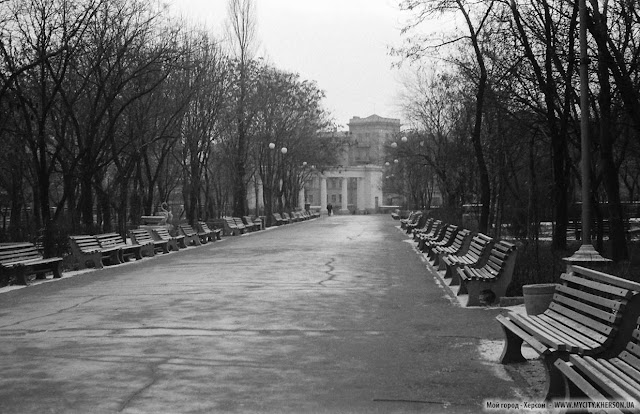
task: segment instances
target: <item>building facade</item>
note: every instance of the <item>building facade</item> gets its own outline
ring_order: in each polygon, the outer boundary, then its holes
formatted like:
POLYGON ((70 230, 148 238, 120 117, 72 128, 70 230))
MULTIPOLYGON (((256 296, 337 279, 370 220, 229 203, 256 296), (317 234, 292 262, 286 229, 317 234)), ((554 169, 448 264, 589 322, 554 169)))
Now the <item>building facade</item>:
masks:
POLYGON ((365 118, 353 117, 348 124, 349 130, 333 133, 347 139, 347 145, 336 166, 329 166, 313 175, 307 182, 304 189, 304 198, 306 203, 325 212, 328 204, 332 205, 335 212, 343 214, 352 213, 368 213, 377 212, 384 203, 383 192, 383 181, 385 157, 385 144, 395 139, 400 134, 400 119, 386 118, 374 115, 365 118))

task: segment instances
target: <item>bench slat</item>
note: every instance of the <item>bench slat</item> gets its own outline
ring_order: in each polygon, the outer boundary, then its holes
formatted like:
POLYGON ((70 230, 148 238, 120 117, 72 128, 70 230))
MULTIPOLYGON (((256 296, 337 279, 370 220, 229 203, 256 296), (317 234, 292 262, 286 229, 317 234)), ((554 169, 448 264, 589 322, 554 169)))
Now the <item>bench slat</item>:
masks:
POLYGON ((607 341, 607 337, 600 332, 582 324, 577 322, 576 321, 558 313, 551 309, 547 309, 544 313, 545 316, 553 319, 571 328, 576 331, 584 333, 588 337, 601 344, 607 341))
POLYGON ((502 315, 498 315, 496 318, 500 323, 512 332, 522 338, 527 338, 526 341, 539 355, 545 355, 549 353, 550 349, 539 341, 534 337, 530 335, 509 319, 502 315))
POLYGON ((584 325, 594 329, 598 330, 605 335, 610 336, 614 328, 610 325, 601 322, 588 317, 583 314, 579 313, 556 302, 551 302, 549 309, 557 312, 584 325))
MULTIPOLYGON (((599 360, 592 362, 600 364, 602 372, 606 372, 607 377, 613 380, 623 388, 630 394, 635 396, 636 398, 640 397, 640 384, 637 380, 630 376, 608 360, 604 359, 597 359, 599 360)), ((593 357, 587 357, 584 359, 591 358, 593 357)))
POLYGON ((629 299, 633 294, 631 290, 615 286, 608 284, 582 278, 569 273, 563 273, 561 276, 561 280, 582 286, 594 290, 599 291, 620 297, 625 299, 629 299))
POLYGON ((606 321, 610 323, 615 323, 620 317, 619 313, 613 314, 599 309, 579 301, 555 293, 553 300, 560 303, 568 306, 572 308, 588 314, 601 320, 606 321))
POLYGON ((537 327, 537 329, 555 338, 562 343, 565 343, 567 346, 566 350, 570 352, 583 352, 589 346, 583 342, 577 337, 573 335, 571 331, 564 329, 562 325, 556 322, 547 323, 545 320, 541 320, 538 316, 531 316, 528 320, 537 327))
POLYGON ((512 313, 509 318, 520 327, 526 331, 531 336, 537 339, 542 343, 546 343, 550 344, 553 348, 559 351, 566 351, 568 347, 562 340, 553 336, 548 334, 545 330, 539 330, 537 326, 526 319, 521 318, 518 314, 512 313))
POLYGON ((633 397, 598 370, 597 365, 592 364, 592 361, 577 355, 570 355, 570 361, 584 373, 588 377, 615 399, 630 401, 634 400, 634 397, 633 397))
POLYGON ((595 401, 605 401, 606 399, 602 393, 600 392, 583 377, 577 372, 573 368, 573 364, 569 364, 560 359, 558 359, 554 364, 562 373, 566 377, 568 378, 582 390, 585 394, 589 398, 595 401))
POLYGON ((556 287, 556 292, 560 292, 574 297, 579 298, 584 301, 598 305, 605 308, 610 309, 620 310, 625 304, 626 300, 623 302, 619 300, 608 299, 602 296, 595 295, 591 293, 572 288, 564 285, 560 285, 556 287))
POLYGON ((637 292, 640 292, 640 283, 638 283, 625 279, 594 270, 586 268, 579 266, 572 266, 574 270, 591 278, 606 283, 617 286, 637 292))
POLYGON ((639 369, 640 360, 639 358, 631 354, 627 351, 622 351, 618 357, 613 359, 612 363, 622 371, 636 379, 636 381, 640 382, 640 367, 639 369))
POLYGON ((598 339, 587 336, 583 334, 580 329, 585 327, 581 327, 577 330, 558 321, 545 314, 542 314, 537 317, 549 325, 556 325, 560 331, 564 331, 567 335, 573 338, 577 341, 584 345, 583 348, 596 348, 600 346, 607 338, 601 335, 600 334, 598 339))

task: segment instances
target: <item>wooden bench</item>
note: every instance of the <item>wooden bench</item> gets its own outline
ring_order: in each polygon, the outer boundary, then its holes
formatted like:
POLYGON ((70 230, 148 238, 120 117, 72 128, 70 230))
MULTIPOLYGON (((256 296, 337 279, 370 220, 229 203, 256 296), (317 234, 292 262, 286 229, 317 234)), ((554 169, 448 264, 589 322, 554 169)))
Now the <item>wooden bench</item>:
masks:
POLYGON ((434 218, 428 218, 425 222, 423 226, 421 228, 417 228, 413 230, 413 237, 415 241, 417 236, 419 234, 425 233, 429 233, 431 229, 436 221, 434 218))
POLYGON ((446 227, 446 224, 439 220, 434 220, 428 228, 429 229, 422 229, 413 233, 413 239, 418 243, 418 247, 420 247, 420 243, 424 240, 433 238, 435 236, 441 231, 443 227, 446 227))
POLYGON ((0 269, 7 279, 2 285, 8 284, 10 275, 14 277, 17 284, 24 285, 29 285, 29 276, 35 274, 37 279, 45 279, 47 272, 51 272, 54 278, 58 278, 62 277, 62 263, 63 259, 58 257, 44 258, 36 248, 34 244, 25 242, 26 243, 14 243, 0 244, 0 269))
POLYGON ((208 226, 206 222, 198 221, 197 224, 197 230, 199 237, 204 238, 209 241, 213 241, 220 240, 220 236, 221 230, 219 229, 212 229, 208 226))
POLYGON ((401 226, 401 228, 406 230, 408 224, 413 223, 418 220, 418 216, 422 214, 421 213, 420 211, 411 211, 406 218, 400 220, 401 226))
POLYGON ((452 244, 448 246, 436 246, 431 248, 429 252, 429 256, 433 261, 432 265, 435 266, 438 270, 442 270, 446 268, 446 264, 442 260, 444 256, 453 255, 463 255, 468 251, 470 243, 472 239, 472 234, 470 230, 462 229, 458 231, 452 244))
POLYGON ((507 287, 511 281, 517 253, 516 246, 503 240, 494 243, 487 261, 482 267, 467 266, 459 267, 457 271, 461 281, 461 285, 457 295, 468 294, 468 300, 466 306, 477 306, 483 304, 492 304, 497 302, 500 298, 506 294, 507 287))
POLYGON ((141 216, 141 224, 146 225, 158 226, 164 219, 165 221, 165 216, 141 216))
POLYGON ((450 285, 460 285, 460 280, 457 272, 457 268, 463 265, 480 267, 484 265, 488 259, 493 243, 493 239, 492 238, 481 233, 477 233, 472 239, 466 253, 462 254, 453 254, 442 257, 442 261, 446 267, 446 271, 444 277, 447 279, 451 279, 450 285))
POLYGON ((423 252, 428 251, 429 244, 443 240, 449 230, 451 225, 444 224, 439 228, 431 235, 426 234, 418 236, 418 249, 423 252))
POLYGON ((110 265, 120 264, 122 261, 119 247, 102 248, 96 237, 91 235, 75 235, 69 237, 72 256, 79 266, 80 269, 86 268, 89 263, 96 268, 102 268, 104 262, 110 265))
MULTIPOLYGON (((573 354, 569 355, 568 362, 558 358, 553 365, 561 372, 565 379, 564 395, 566 399, 578 398, 583 399, 583 395, 573 395, 576 388, 589 399, 595 401, 635 402, 635 410, 629 411, 638 412, 640 397, 640 329, 636 327, 633 331, 631 340, 627 344, 624 350, 617 355, 609 358, 603 358, 573 354)), ((635 324, 640 327, 640 318, 635 324)))
POLYGON ((242 219, 246 227, 251 231, 257 231, 262 229, 262 221, 259 219, 253 219, 249 216, 243 216, 242 219))
POLYGON ((141 252, 146 255, 152 257, 154 256, 156 252, 161 253, 169 253, 168 241, 162 240, 158 240, 154 239, 152 233, 147 229, 133 229, 129 231, 129 235, 134 245, 140 245, 141 252))
POLYGON ((169 250, 173 250, 177 251, 181 248, 186 248, 187 246, 185 243, 185 235, 172 236, 169 232, 165 227, 153 227, 152 231, 154 235, 157 240, 162 240, 166 241, 168 246, 169 250))
POLYGON ((129 244, 125 243, 121 236, 118 234, 113 232, 109 233, 99 234, 95 236, 99 243, 102 249, 119 248, 120 250, 120 261, 123 262, 128 261, 133 257, 137 260, 142 259, 142 246, 129 244))
POLYGON ((236 223, 236 222, 233 217, 223 217, 224 223, 224 232, 226 235, 230 235, 232 236, 244 234, 244 233, 246 231, 246 227, 241 229, 236 223))
POLYGON ((188 224, 181 224, 177 226, 179 231, 184 237, 185 245, 191 245, 198 246, 202 245, 201 240, 197 232, 188 224))
POLYGON ((286 224, 288 224, 288 220, 287 222, 279 213, 273 213, 272 216, 276 225, 278 226, 286 224))
POLYGON ((405 227, 405 230, 407 234, 412 234, 414 230, 421 228, 422 228, 428 219, 426 215, 419 211, 418 215, 415 216, 413 221, 407 223, 405 227))
POLYGON ((293 223, 299 221, 293 217, 288 213, 287 212, 283 212, 282 214, 281 212, 281 218, 282 216, 283 220, 289 223, 293 223))
POLYGON ((544 313, 534 316, 525 316, 513 312, 495 317, 505 333, 505 343, 500 361, 504 363, 521 362, 525 360, 520 349, 525 341, 530 346, 541 356, 548 373, 546 399, 564 395, 564 381, 561 373, 555 363, 558 358, 568 362, 570 354, 607 358, 615 356, 622 352, 632 337, 640 311, 640 284, 604 273, 578 266, 570 266, 569 271, 561 276, 561 285, 557 286, 552 302, 544 313))
MULTIPOLYGON (((599 223, 594 219, 591 224, 590 230, 592 239, 596 239, 599 231, 599 225, 601 228, 603 236, 609 236, 611 233, 611 225, 609 219, 604 219, 599 223)), ((582 230, 582 224, 581 219, 574 219, 570 221, 570 228, 572 228, 574 232, 576 240, 581 240, 582 230)), ((630 237, 631 233, 630 225, 628 220, 624 220, 624 228, 627 239, 630 237)))
POLYGON ((241 234, 244 234, 248 232, 248 230, 241 218, 237 217, 232 217, 234 222, 235 222, 236 227, 240 230, 241 234))
POLYGON ((437 247, 448 247, 452 245, 458 233, 461 229, 460 227, 453 225, 447 225, 444 236, 441 240, 437 241, 426 241, 424 245, 424 252, 428 253, 428 258, 432 260, 431 254, 431 250, 437 247))

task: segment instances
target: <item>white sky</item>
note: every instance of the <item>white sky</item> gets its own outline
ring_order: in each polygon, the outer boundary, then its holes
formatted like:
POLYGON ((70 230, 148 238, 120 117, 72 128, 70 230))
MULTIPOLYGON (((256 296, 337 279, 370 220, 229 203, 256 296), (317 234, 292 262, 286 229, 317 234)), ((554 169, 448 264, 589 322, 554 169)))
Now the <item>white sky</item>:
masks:
MULTIPOLYGON (((332 114, 341 129, 345 129, 350 118, 354 116, 366 117, 375 114, 385 117, 402 118, 398 108, 398 98, 400 87, 398 70, 390 67, 396 60, 388 55, 388 47, 400 44, 400 31, 403 17, 397 7, 397 0, 256 0, 258 34, 261 55, 266 56, 272 65, 281 69, 298 73, 305 79, 314 80, 326 94, 324 105, 332 114)), ((222 35, 228 0, 171 0, 172 9, 196 24, 203 24, 216 35, 222 35)))

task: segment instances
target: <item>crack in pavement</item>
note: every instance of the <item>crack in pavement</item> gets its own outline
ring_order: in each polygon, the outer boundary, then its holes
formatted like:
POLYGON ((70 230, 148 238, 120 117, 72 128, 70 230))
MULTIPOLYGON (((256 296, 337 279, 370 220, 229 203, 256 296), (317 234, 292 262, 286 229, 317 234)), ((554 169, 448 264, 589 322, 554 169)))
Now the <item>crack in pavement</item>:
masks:
POLYGON ((18 325, 22 323, 31 321, 56 315, 78 307, 84 305, 97 299, 104 298, 104 294, 99 296, 95 296, 87 300, 68 307, 57 310, 57 311, 37 316, 19 321, 5 325, 0 325, 0 329, 2 329, 13 326, 18 325))
POLYGON ((156 373, 157 373, 159 366, 164 364, 168 362, 171 358, 166 358, 150 365, 150 374, 151 378, 149 382, 138 390, 134 392, 122 403, 118 409, 118 412, 121 412, 125 410, 131 401, 148 389, 154 385, 157 381, 156 373))
POLYGON ((333 265, 334 261, 335 263, 335 258, 331 258, 325 265, 325 267, 329 268, 325 272, 329 277, 317 283, 320 285, 324 287, 324 283, 328 282, 333 280, 337 275, 331 273, 336 269, 333 265))

